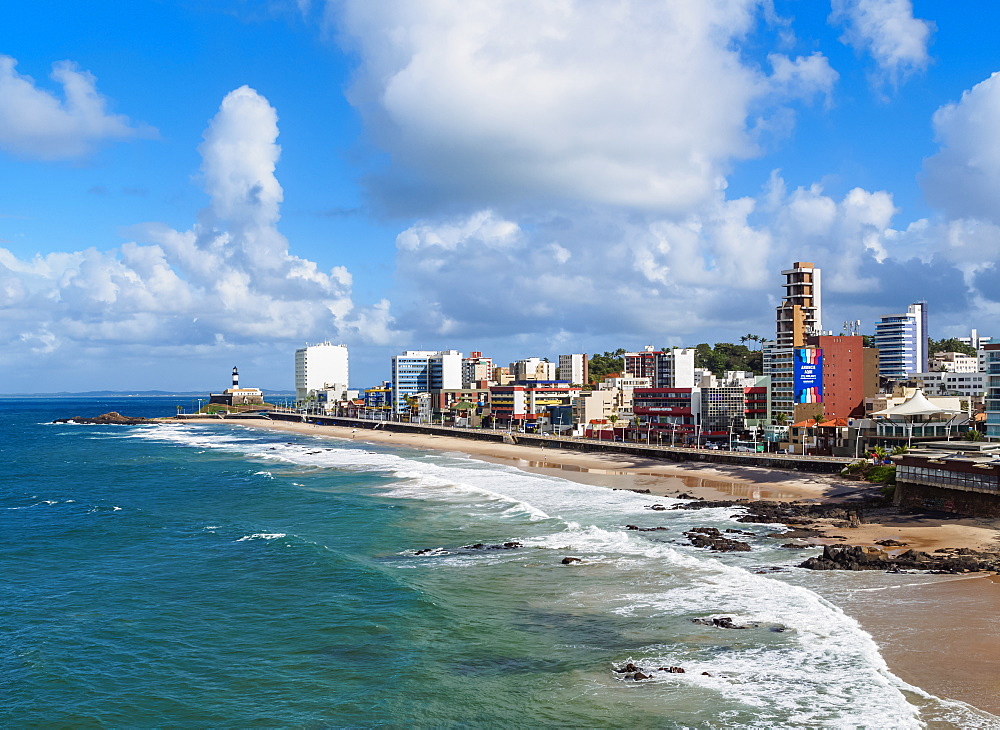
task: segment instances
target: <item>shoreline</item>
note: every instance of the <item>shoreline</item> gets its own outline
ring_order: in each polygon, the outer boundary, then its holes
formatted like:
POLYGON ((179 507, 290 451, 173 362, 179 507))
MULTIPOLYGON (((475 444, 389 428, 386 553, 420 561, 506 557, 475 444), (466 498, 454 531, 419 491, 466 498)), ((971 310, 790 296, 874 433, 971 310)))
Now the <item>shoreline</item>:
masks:
MULTIPOLYGON (((913 575, 920 580, 911 585, 886 591, 885 602, 875 607, 842 597, 837 604, 873 636, 893 674, 933 695, 961 701, 1000 716, 1000 699, 994 690, 1000 678, 996 662, 1000 655, 1000 630, 994 617, 996 605, 1000 605, 1000 576, 979 573, 966 576, 913 575)), ((757 500, 829 503, 865 491, 866 484, 827 475, 804 474, 753 467, 710 466, 564 450, 556 453, 541 448, 423 434, 408 434, 287 422, 233 421, 229 425, 461 454, 480 460, 596 486, 646 492, 652 496, 687 497, 708 500, 757 500)), ((944 548, 996 550, 1000 544, 1000 522, 973 518, 884 515, 879 520, 852 527, 841 521, 819 519, 813 523, 823 536, 807 540, 809 544, 843 544, 869 546, 882 539, 895 539, 913 549, 928 551, 944 548)))

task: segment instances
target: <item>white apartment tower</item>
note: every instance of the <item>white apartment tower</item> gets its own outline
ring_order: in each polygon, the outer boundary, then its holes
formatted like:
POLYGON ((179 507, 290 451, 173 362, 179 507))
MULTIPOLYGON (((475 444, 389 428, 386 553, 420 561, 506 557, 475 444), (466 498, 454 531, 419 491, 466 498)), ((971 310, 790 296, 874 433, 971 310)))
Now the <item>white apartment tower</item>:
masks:
POLYGON ((672 348, 655 354, 655 366, 654 383, 656 388, 690 388, 695 387, 695 348, 672 348))
POLYGON ((325 342, 315 345, 311 345, 295 350, 295 377, 296 397, 298 401, 306 400, 312 391, 341 387, 346 390, 348 386, 348 350, 346 345, 335 345, 329 342, 325 342))
POLYGON ((557 379, 569 382, 570 384, 585 385, 588 383, 588 356, 585 354, 570 354, 566 355, 560 355, 557 374, 557 379))

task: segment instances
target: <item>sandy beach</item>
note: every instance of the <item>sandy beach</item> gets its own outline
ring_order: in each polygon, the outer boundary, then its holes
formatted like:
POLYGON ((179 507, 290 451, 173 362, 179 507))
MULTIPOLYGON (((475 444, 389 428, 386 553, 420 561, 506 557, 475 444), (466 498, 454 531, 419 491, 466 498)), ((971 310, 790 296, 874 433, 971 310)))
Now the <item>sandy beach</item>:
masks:
MULTIPOLYGON (((979 575, 967 577, 922 575, 905 589, 886 590, 885 603, 877 611, 871 604, 841 605, 875 638, 892 670, 904 680, 935 695, 960 700, 995 714, 1000 714, 1000 620, 996 616, 996 606, 1000 605, 1000 577, 979 575)), ((237 425, 334 438, 460 453, 476 458, 585 483, 619 489, 648 490, 652 496, 688 495, 693 498, 792 501, 821 501, 841 499, 871 485, 828 476, 754 468, 663 462, 624 455, 616 456, 539 448, 443 436, 312 425, 291 422, 239 421, 237 425)), ((879 521, 848 528, 844 523, 815 525, 828 536, 813 541, 868 545, 889 538, 905 543, 907 547, 929 552, 941 548, 997 549, 1000 544, 1000 520, 889 515, 879 521)))

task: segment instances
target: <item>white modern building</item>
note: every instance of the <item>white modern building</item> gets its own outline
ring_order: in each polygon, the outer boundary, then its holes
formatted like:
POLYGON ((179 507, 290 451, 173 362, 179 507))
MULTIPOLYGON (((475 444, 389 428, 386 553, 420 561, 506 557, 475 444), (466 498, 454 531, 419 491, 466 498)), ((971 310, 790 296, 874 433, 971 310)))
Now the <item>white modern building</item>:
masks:
POLYGON ((510 372, 514 382, 519 382, 531 380, 546 381, 552 381, 556 379, 556 365, 550 361, 541 359, 537 357, 531 357, 525 359, 510 363, 510 372))
POLYGON ((295 351, 295 376, 296 400, 305 401, 311 393, 322 390, 337 389, 346 390, 349 382, 348 351, 346 345, 335 345, 329 342, 306 346, 295 351))
POLYGON ((655 366, 654 387, 661 388, 691 388, 696 386, 695 377, 695 348, 673 348, 656 353, 655 366))
POLYGON ((932 353, 929 359, 929 370, 939 372, 968 373, 980 372, 979 358, 975 356, 971 356, 964 353, 952 352, 939 352, 932 353))
POLYGON ((588 356, 585 354, 570 354, 559 356, 558 372, 557 376, 559 380, 563 380, 576 385, 586 385, 588 382, 588 356))
POLYGON ((420 393, 442 389, 462 389, 462 353, 454 350, 446 351, 405 351, 400 355, 392 357, 392 389, 393 411, 400 414, 409 410, 407 399, 420 393))
POLYGON ((909 373, 928 373, 928 339, 927 306, 926 302, 918 302, 910 305, 905 313, 886 315, 877 321, 875 327, 874 344, 879 350, 879 377, 897 380, 905 380, 909 373))
POLYGON ((988 375, 983 372, 961 372, 933 371, 922 373, 913 373, 908 377, 928 396, 960 396, 973 399, 979 399, 986 394, 988 375))

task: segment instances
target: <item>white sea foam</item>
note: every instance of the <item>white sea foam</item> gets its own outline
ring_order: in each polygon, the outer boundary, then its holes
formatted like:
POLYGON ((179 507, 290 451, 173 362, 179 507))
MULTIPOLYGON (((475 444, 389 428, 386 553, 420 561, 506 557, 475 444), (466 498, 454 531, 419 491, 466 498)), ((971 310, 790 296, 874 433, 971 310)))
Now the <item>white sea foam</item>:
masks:
MULTIPOLYGON (((580 591, 559 595, 559 608, 574 604, 589 612, 638 617, 651 626, 681 617, 732 616, 737 622, 760 623, 762 628, 736 632, 707 626, 691 630, 708 635, 709 642, 670 641, 670 635, 650 630, 647 644, 635 661, 646 666, 684 665, 688 673, 659 676, 653 682, 697 683, 755 710, 763 726, 912 727, 921 725, 918 710, 906 697, 930 697, 891 675, 872 638, 851 618, 810 590, 739 567, 774 559, 770 551, 710 557, 687 544, 669 545, 656 538, 675 538, 695 524, 727 526, 737 510, 722 508, 694 511, 648 511, 654 501, 672 507, 678 500, 590 486, 464 458, 361 450, 353 444, 324 441, 322 446, 297 440, 276 445, 264 439, 184 425, 130 432, 129 437, 166 440, 203 449, 223 449, 261 460, 306 467, 381 473, 395 481, 383 490, 386 497, 434 502, 483 520, 500 519, 510 535, 517 519, 527 534, 518 538, 526 547, 571 553, 601 567, 603 579, 586 581, 580 591), (621 529, 625 521, 668 527, 664 532, 638 533, 621 529), (706 651, 714 636, 732 645, 725 652, 706 651), (782 634, 767 631, 770 625, 788 628, 782 634)), ((526 559, 527 550, 505 553, 436 554, 433 564, 454 567, 480 566, 495 562, 526 559)), ((936 701, 937 712, 967 718, 965 705, 936 701)), ((285 537, 280 532, 245 535, 239 541, 285 537)))
POLYGON ((259 539, 267 541, 286 537, 286 533, 255 533, 250 535, 246 535, 238 539, 237 542, 259 539))

